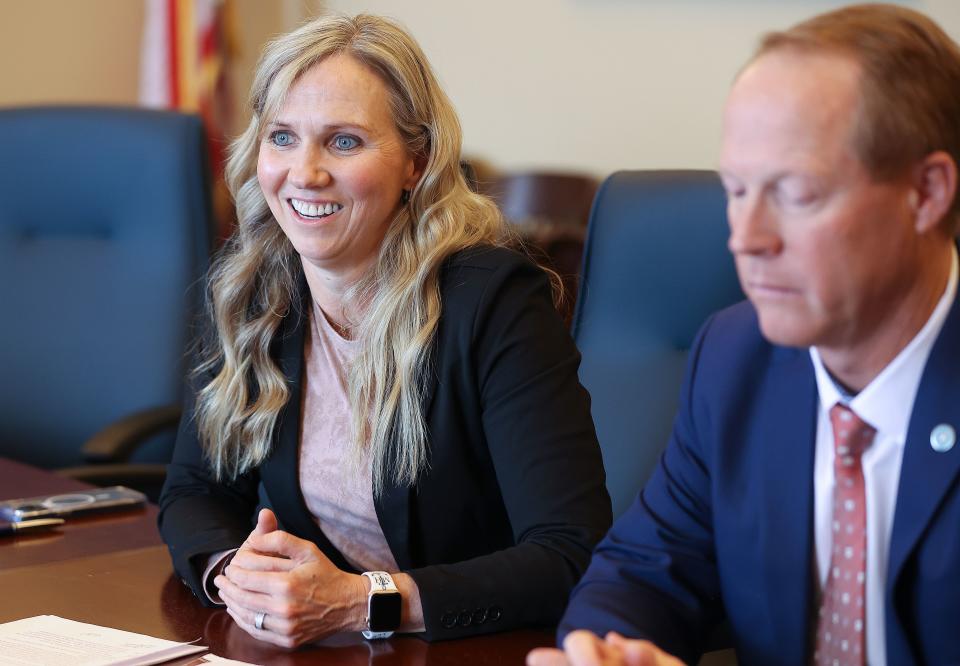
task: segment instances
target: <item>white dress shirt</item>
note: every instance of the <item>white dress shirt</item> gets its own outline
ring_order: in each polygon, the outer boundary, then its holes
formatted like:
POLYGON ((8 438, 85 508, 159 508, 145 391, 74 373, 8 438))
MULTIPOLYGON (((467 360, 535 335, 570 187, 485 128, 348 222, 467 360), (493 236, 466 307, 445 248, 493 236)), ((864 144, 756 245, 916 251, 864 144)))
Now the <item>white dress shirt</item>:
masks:
POLYGON ((876 429, 875 439, 862 455, 862 464, 865 486, 867 533, 866 600, 866 636, 867 664, 886 665, 885 647, 884 588, 902 458, 913 405, 927 360, 955 298, 958 279, 958 257, 954 249, 948 282, 945 290, 927 322, 906 347, 855 397, 844 394, 829 375, 816 348, 810 348, 819 395, 814 472, 815 517, 814 534, 819 586, 823 590, 830 564, 832 507, 834 483, 834 441, 829 409, 838 402, 846 404, 864 421, 876 429))

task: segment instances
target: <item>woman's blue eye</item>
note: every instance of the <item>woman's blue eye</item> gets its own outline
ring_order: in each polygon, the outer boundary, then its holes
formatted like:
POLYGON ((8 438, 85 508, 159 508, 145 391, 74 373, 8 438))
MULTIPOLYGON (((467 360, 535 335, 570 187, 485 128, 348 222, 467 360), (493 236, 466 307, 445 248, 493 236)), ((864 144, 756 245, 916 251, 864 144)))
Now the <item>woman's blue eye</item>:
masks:
POLYGON ((289 132, 283 131, 274 131, 271 136, 271 140, 275 145, 280 146, 285 146, 289 145, 293 141, 292 137, 289 132))
POLYGON ((293 138, 290 134, 290 132, 286 132, 282 130, 278 130, 270 135, 270 141, 272 141, 274 146, 288 146, 293 142, 293 138))
POLYGON ((359 143, 357 139, 348 135, 339 135, 335 138, 334 143, 335 147, 339 150, 350 150, 357 147, 359 143))

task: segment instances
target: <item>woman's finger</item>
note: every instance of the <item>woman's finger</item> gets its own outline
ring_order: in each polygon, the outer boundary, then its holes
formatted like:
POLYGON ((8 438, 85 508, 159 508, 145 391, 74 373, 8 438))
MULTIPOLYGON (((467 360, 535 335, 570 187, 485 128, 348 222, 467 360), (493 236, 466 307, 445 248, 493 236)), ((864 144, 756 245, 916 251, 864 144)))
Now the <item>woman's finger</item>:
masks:
POLYGON ((230 563, 230 566, 236 566, 247 570, 264 571, 289 571, 296 567, 297 563, 290 559, 262 553, 249 549, 237 551, 230 563))
POLYGON ((277 645, 281 647, 290 648, 296 647, 296 641, 293 637, 284 635, 277 633, 271 629, 272 618, 266 617, 263 620, 261 629, 257 629, 255 625, 255 617, 248 620, 247 617, 228 607, 227 612, 233 619, 237 625, 247 633, 257 639, 277 645))
POLYGON ((273 511, 265 508, 260 510, 256 527, 252 532, 256 534, 266 534, 278 529, 278 521, 273 511))
POLYGON ((215 577, 214 582, 218 589, 221 597, 228 606, 241 607, 256 611, 262 610, 275 615, 285 615, 279 601, 269 595, 245 589, 237 585, 223 575, 215 577))
POLYGON ((264 535, 252 533, 246 543, 256 551, 303 561, 309 559, 315 559, 320 552, 316 545, 309 541, 296 537, 289 533, 281 530, 276 530, 264 535))
POLYGON ((291 637, 294 632, 294 624, 291 620, 281 617, 262 611, 248 609, 240 607, 232 607, 228 606, 227 610, 229 611, 234 619, 257 630, 256 623, 257 615, 262 612, 265 614, 261 624, 260 632, 269 632, 282 636, 291 637))
POLYGON ((232 567, 226 573, 227 579, 237 587, 250 592, 259 593, 286 600, 296 596, 296 580, 286 571, 259 571, 246 569, 239 567, 232 567))

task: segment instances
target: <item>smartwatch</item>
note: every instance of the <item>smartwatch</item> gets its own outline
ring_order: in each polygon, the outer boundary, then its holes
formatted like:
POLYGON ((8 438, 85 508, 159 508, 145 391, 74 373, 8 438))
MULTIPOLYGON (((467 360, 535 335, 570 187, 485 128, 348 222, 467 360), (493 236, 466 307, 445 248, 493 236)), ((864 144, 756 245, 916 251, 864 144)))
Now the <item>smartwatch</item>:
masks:
POLYGON ((367 630, 361 631, 364 638, 371 640, 388 638, 400 627, 402 601, 401 596, 390 574, 381 570, 371 572, 363 572, 363 576, 369 579, 371 586, 368 594, 367 617, 367 630))

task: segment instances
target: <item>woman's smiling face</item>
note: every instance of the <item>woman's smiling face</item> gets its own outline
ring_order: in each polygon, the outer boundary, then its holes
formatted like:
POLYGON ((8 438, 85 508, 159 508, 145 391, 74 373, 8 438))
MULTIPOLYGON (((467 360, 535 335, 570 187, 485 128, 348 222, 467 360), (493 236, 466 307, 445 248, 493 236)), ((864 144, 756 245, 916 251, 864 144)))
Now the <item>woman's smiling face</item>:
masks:
POLYGON ((421 174, 400 135, 391 114, 388 89, 380 77, 353 57, 341 54, 327 58, 308 70, 291 86, 275 119, 267 125, 260 147, 257 168, 258 181, 274 217, 307 266, 344 276, 361 274, 375 259, 387 230, 398 209, 403 189, 412 189, 421 174))

